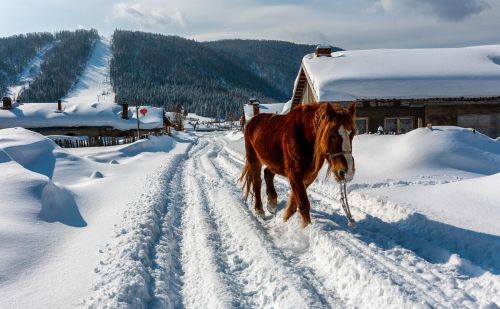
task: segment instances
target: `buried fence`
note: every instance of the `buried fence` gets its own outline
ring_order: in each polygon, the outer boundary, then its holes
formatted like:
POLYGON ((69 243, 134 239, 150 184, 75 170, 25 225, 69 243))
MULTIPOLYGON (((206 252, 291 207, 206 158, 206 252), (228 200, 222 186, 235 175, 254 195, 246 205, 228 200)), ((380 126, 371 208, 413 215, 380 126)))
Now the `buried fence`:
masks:
MULTIPOLYGON (((63 148, 71 148, 92 147, 109 146, 129 144, 134 142, 138 140, 138 137, 134 135, 134 136, 117 137, 101 136, 82 136, 78 137, 74 136, 55 136, 49 137, 57 144, 63 148)), ((140 139, 146 139, 152 136, 161 136, 166 134, 162 132, 156 132, 147 134, 141 136, 140 139)))

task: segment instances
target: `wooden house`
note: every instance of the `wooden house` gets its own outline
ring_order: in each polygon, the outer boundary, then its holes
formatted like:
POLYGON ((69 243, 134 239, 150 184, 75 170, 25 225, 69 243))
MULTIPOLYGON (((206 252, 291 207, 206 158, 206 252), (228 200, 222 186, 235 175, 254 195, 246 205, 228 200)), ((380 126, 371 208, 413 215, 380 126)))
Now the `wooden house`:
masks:
POLYGON ((137 137, 138 127, 140 134, 158 134, 164 132, 166 119, 163 109, 151 106, 129 107, 126 102, 120 105, 113 103, 66 103, 59 101, 55 103, 12 103, 9 97, 4 97, 0 112, 0 129, 16 127, 23 127, 40 133, 44 135, 73 136, 86 136, 92 139, 124 137, 137 137))
POLYGON ((304 56, 295 84, 291 104, 291 108, 300 104, 310 104, 326 102, 357 102, 357 125, 359 133, 376 132, 378 127, 382 126, 386 134, 399 134, 427 124, 471 127, 492 137, 500 136, 500 45, 492 45, 462 48, 364 50, 331 52, 329 48, 322 46, 316 49, 315 53, 304 56))

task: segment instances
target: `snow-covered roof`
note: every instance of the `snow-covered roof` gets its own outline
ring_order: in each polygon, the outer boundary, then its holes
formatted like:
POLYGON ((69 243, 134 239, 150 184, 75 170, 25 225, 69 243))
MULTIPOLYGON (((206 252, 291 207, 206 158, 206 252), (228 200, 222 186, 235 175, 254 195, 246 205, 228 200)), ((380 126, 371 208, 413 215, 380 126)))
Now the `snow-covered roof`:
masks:
MULTIPOLYGON (((95 103, 91 104, 83 103, 63 103, 63 112, 57 112, 57 103, 26 103, 18 105, 16 103, 13 108, 9 110, 4 110, 0 109, 0 128, 20 127, 29 128, 70 127, 111 127, 120 130, 128 130, 137 128, 137 120, 135 107, 129 107, 129 119, 121 119, 122 106, 112 103, 95 103)), ((161 128, 163 125, 163 109, 149 106, 139 107, 139 110, 146 109, 146 114, 139 113, 140 129, 150 129, 161 128)))
POLYGON ((333 52, 331 57, 315 57, 313 53, 304 56, 302 64, 311 83, 318 101, 342 101, 367 98, 422 98, 445 97, 484 97, 500 95, 500 45, 482 46, 459 48, 403 49, 358 50, 333 52))
MULTIPOLYGON (((270 103, 266 104, 259 104, 259 113, 280 114, 282 113, 285 103, 270 103)), ((244 110, 245 118, 247 121, 253 117, 253 106, 251 105, 245 104, 244 106, 244 110)))

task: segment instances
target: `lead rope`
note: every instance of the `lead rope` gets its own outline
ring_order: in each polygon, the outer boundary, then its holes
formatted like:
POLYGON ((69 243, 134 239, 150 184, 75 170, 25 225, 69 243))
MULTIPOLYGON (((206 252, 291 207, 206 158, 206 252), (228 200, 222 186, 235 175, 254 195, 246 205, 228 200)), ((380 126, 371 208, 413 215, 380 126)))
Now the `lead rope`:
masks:
POLYGON ((346 182, 341 182, 340 187, 341 185, 341 203, 348 220, 348 224, 351 228, 352 227, 355 225, 355 222, 353 218, 352 217, 349 206, 347 196, 346 182))

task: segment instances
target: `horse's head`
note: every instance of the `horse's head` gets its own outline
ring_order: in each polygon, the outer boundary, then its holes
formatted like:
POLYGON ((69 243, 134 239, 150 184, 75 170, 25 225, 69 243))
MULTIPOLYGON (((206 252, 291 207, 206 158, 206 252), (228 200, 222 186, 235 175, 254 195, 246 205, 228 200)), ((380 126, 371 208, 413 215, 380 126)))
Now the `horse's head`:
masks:
POLYGON ((328 172, 333 174, 338 182, 348 182, 352 180, 355 172, 354 159, 352 155, 352 141, 355 134, 355 116, 356 104, 352 103, 348 108, 342 107, 340 105, 331 103, 325 103, 321 105, 316 113, 315 123, 316 131, 316 141, 315 150, 316 160, 327 160, 329 167, 328 172))

